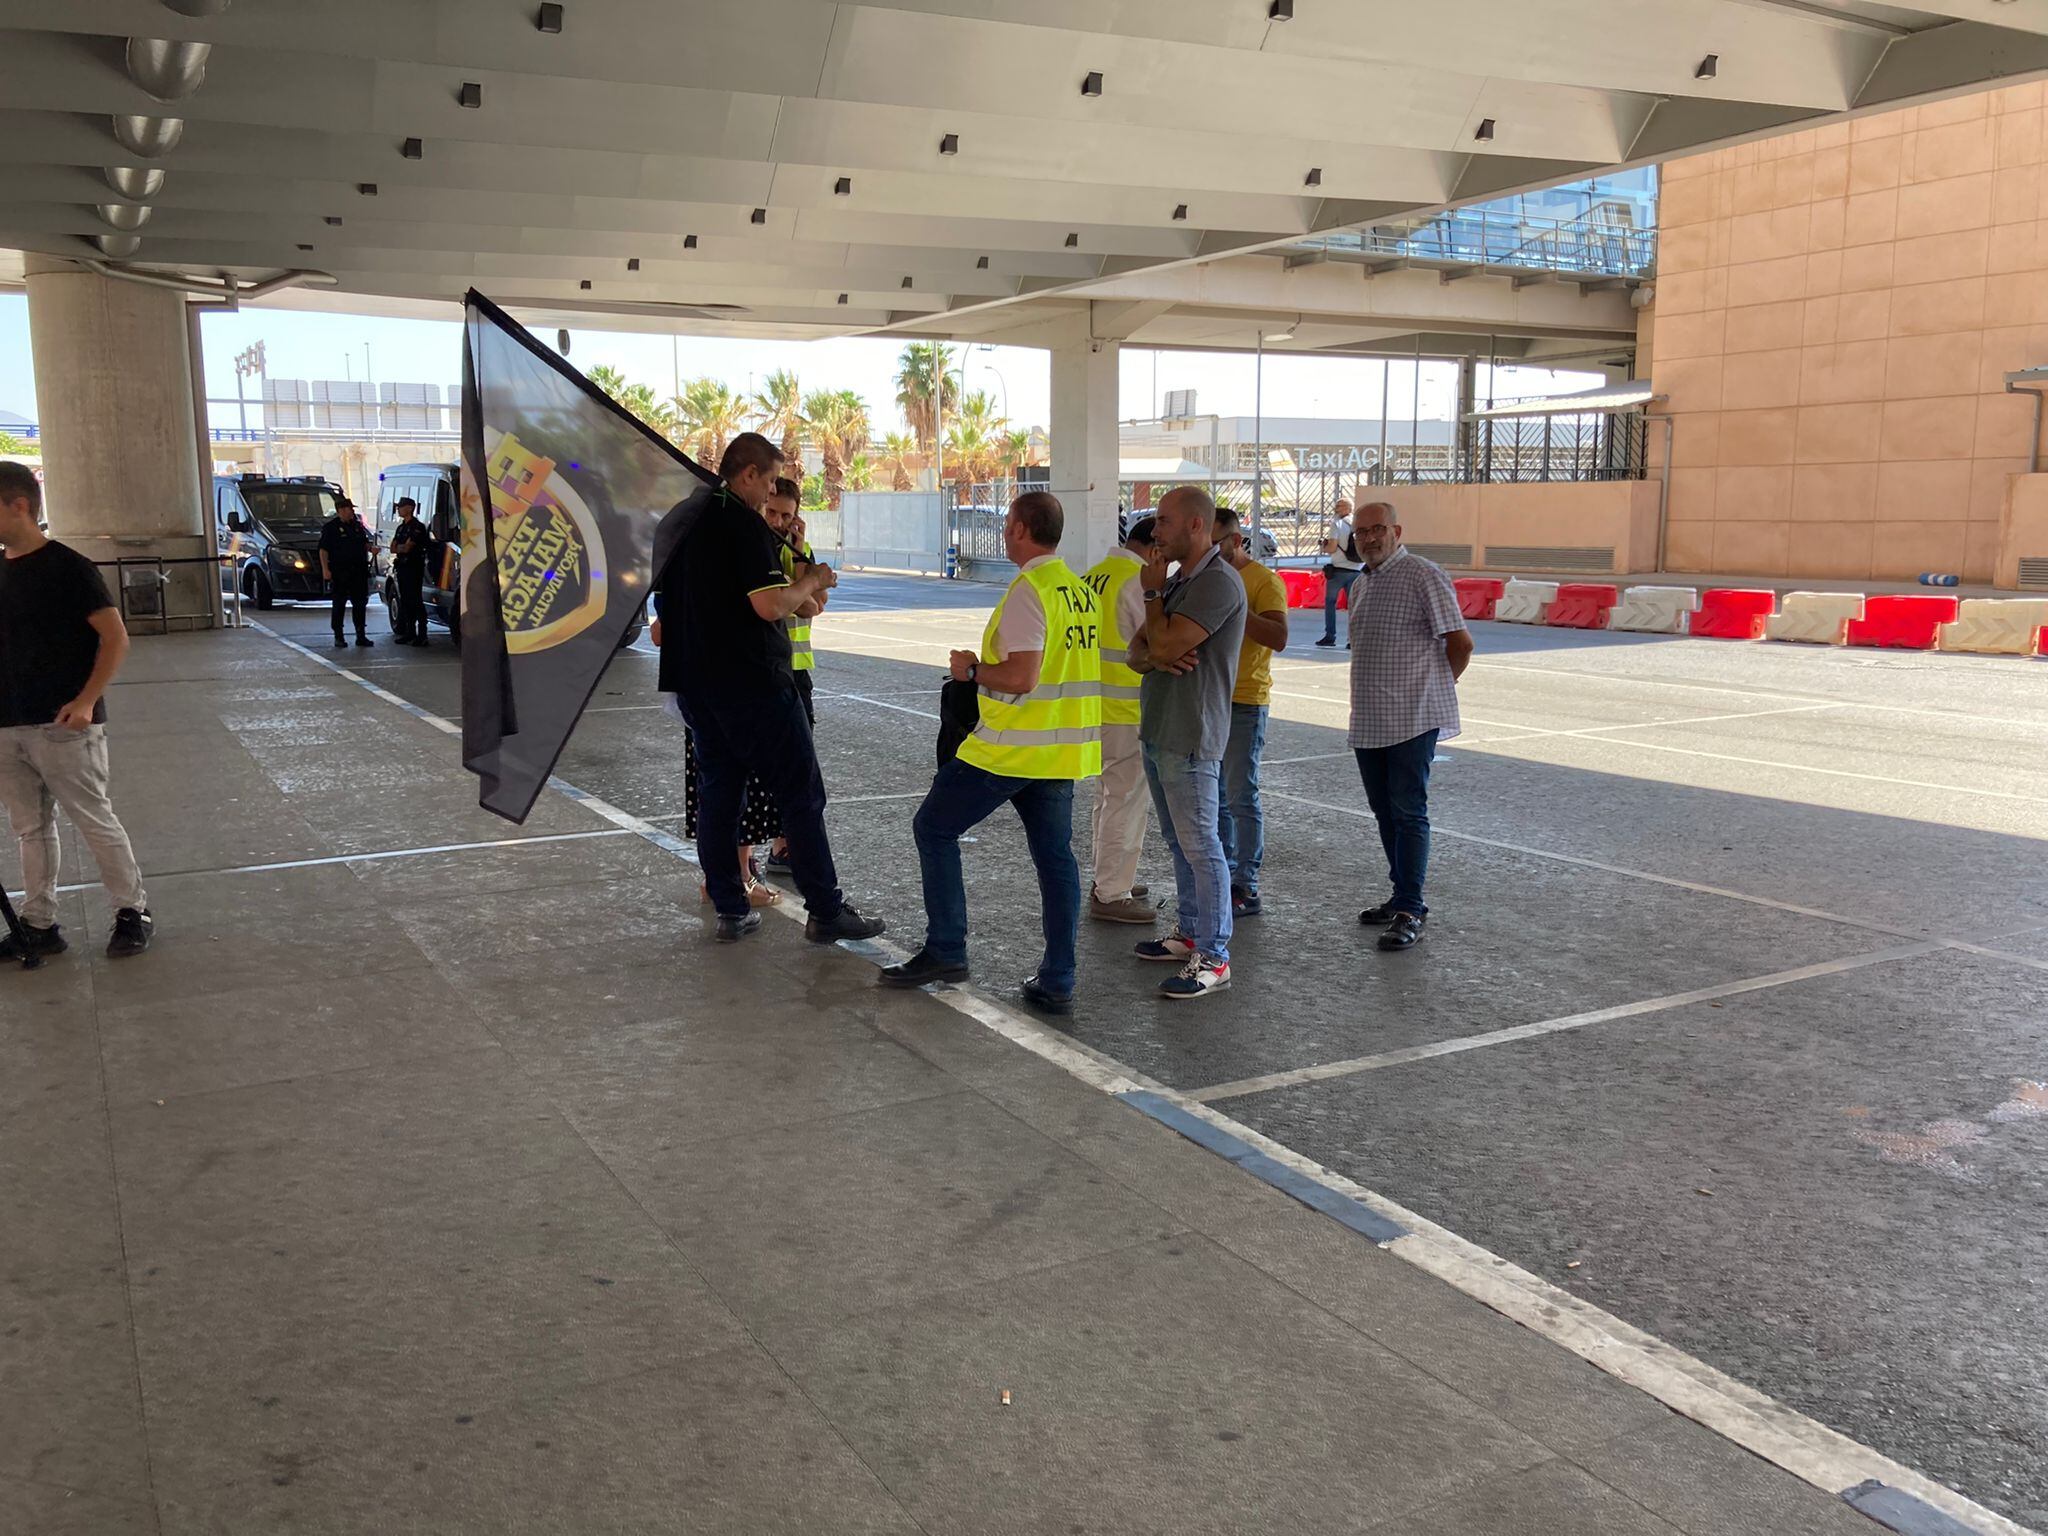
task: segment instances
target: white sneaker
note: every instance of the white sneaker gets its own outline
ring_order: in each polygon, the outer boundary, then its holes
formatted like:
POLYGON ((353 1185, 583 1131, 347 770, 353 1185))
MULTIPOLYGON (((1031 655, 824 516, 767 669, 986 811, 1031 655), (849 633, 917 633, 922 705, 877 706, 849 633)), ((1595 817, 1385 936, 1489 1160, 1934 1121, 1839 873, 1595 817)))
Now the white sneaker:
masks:
POLYGON ((1191 953, 1180 972, 1160 985, 1161 996, 1175 1000, 1184 1000, 1202 997, 1229 987, 1231 983, 1231 968, 1229 962, 1198 953, 1191 953))

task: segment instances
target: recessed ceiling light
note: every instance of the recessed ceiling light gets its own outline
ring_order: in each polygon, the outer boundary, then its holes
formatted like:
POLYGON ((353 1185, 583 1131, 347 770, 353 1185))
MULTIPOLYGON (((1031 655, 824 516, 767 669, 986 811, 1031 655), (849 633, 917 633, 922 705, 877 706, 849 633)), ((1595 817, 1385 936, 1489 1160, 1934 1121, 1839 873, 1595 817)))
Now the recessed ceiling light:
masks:
POLYGON ((986 255, 981 255, 977 261, 977 270, 984 270, 988 269, 990 265, 990 258, 986 255))
POLYGON ((378 196, 378 187, 376 183, 367 182, 357 184, 357 189, 360 195, 368 197, 378 196))
POLYGON ((851 195, 852 183, 850 177, 838 177, 834 186, 834 195, 845 196, 851 195))
POLYGON ((592 281, 588 279, 584 279, 579 282, 579 289, 586 291, 591 290, 592 286, 592 281))
POLYGON ((959 135, 955 133, 947 133, 941 139, 939 152, 943 155, 957 155, 959 148, 959 135))
POLYGON ((1304 184, 1306 186, 1314 187, 1322 184, 1323 175, 1321 167, 1311 167, 1306 174, 1304 184))
POLYGON ((841 292, 837 298, 837 304, 845 306, 848 302, 848 294, 841 292))
POLYGON ((329 226, 338 227, 342 225, 343 219, 337 216, 325 216, 324 223, 329 226))
POLYGON ((906 275, 901 280, 901 288, 907 290, 913 288, 913 280, 911 276, 906 275))
POLYGON ((1172 215, 1174 221, 1185 221, 1188 217, 1188 205, 1183 203, 1176 205, 1172 215))
POLYGON ((1697 67, 1695 71, 1695 79, 1712 79, 1716 77, 1718 65, 1718 54, 1707 54, 1697 67))
POLYGON ((1081 94, 1085 97, 1100 97, 1103 93, 1103 74, 1098 71, 1090 71, 1084 78, 1081 88, 1081 94))
POLYGON ((628 259, 626 265, 628 272, 636 272, 640 270, 641 263, 638 257, 628 259))
POLYGON ((423 156, 423 140, 417 137, 409 137, 403 141, 401 152, 403 157, 412 160, 421 160, 423 156))
POLYGON ((296 248, 301 252, 312 252, 315 247, 309 243, 299 243, 296 248))
POLYGON ((1269 19, 1276 21, 1286 21, 1294 19, 1294 0, 1272 0, 1269 9, 1269 19))
POLYGON ((1068 248, 1078 248, 1078 234, 1074 232, 1070 232, 1066 235, 1064 244, 1068 248))
POLYGON ((690 234, 685 236, 684 245, 685 250, 693 250, 698 248, 698 236, 694 234, 690 234))
POLYGON ((1482 142, 1491 142, 1495 135, 1495 120, 1489 117, 1482 120, 1475 133, 1475 140, 1482 142))
POLYGON ((537 29, 542 33, 559 34, 563 31, 564 7, 560 3, 544 3, 539 6, 536 22, 537 29))
POLYGON ((757 207, 751 213, 751 223, 755 225, 765 225, 766 217, 766 209, 757 207))
POLYGON ((475 82, 466 82, 461 86, 458 96, 459 103, 462 107, 475 109, 481 107, 483 90, 481 83, 475 82))

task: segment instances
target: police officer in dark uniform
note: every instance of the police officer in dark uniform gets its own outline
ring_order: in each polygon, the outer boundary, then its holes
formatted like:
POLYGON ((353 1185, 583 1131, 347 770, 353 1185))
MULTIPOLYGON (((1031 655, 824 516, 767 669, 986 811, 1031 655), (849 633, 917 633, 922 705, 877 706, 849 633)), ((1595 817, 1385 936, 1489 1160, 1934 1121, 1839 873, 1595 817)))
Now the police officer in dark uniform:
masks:
POLYGON ((371 570, 371 546, 368 531, 358 518, 354 503, 344 494, 337 499, 337 515, 323 526, 318 547, 323 579, 328 583, 331 596, 331 617, 335 648, 344 648, 344 609, 353 604, 357 647, 369 647, 374 643, 366 633, 365 621, 371 570))
POLYGON ((417 503, 412 497, 402 497, 394 504, 400 520, 390 534, 390 548, 398 598, 396 621, 397 644, 424 646, 428 643, 427 615, 423 599, 423 585, 428 552, 431 541, 427 527, 417 518, 417 503))

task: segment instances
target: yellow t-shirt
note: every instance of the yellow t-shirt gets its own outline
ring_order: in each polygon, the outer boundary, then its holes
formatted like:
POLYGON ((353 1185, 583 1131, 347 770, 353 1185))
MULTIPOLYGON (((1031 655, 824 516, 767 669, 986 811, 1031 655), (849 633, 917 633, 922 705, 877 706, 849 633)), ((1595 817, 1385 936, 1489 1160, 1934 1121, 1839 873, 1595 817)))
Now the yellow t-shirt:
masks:
MULTIPOLYGON (((1236 685, 1232 697, 1234 704, 1269 705, 1272 688, 1271 663, 1273 651, 1247 637, 1241 645, 1236 685)), ((1285 587, 1277 573, 1253 560, 1239 570, 1246 594, 1248 615, 1279 611, 1284 614, 1288 606, 1285 587)))

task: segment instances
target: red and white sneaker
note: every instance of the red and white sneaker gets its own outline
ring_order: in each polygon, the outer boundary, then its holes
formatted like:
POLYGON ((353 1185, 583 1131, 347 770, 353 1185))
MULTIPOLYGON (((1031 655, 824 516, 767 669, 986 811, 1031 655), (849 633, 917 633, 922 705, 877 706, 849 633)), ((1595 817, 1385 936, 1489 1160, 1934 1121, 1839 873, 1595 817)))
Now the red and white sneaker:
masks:
POLYGON ((1228 961, 1193 952, 1179 973, 1161 984, 1159 991, 1163 997, 1174 1000, 1185 1000, 1203 997, 1229 987, 1231 983, 1231 968, 1228 961))
POLYGON ((1133 953, 1140 959, 1158 962, 1182 963, 1197 952, 1191 939, 1176 928, 1172 933, 1163 938, 1143 941, 1134 946, 1133 953))

